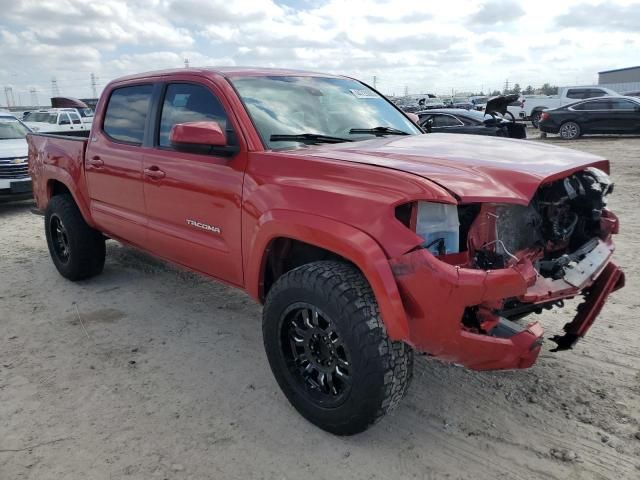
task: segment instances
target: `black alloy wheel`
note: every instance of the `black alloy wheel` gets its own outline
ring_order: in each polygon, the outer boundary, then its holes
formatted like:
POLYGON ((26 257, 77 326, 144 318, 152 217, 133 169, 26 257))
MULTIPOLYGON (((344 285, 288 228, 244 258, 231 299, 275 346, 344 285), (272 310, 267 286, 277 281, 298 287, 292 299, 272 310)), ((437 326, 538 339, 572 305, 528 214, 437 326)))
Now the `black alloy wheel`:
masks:
POLYGON ((57 258, 60 262, 65 264, 68 263, 70 255, 70 244, 67 231, 62 220, 55 214, 51 216, 49 221, 52 240, 52 249, 57 258))
POLYGON ((347 395, 351 386, 350 365, 348 352, 331 319, 317 307, 307 303, 300 302, 292 305, 284 312, 281 324, 281 344, 289 372, 307 396, 320 406, 336 406, 347 395))

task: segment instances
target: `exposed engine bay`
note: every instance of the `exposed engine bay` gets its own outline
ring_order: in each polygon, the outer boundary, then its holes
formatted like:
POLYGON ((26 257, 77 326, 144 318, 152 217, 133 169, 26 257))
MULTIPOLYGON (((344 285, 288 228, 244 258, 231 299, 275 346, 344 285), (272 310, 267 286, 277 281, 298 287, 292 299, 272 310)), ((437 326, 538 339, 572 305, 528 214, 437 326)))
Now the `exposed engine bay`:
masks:
MULTIPOLYGON (((505 298, 500 304, 468 308, 462 322, 471 331, 495 335, 511 335, 523 328, 512 322, 530 314, 563 305, 564 300, 581 293, 588 299, 589 292, 571 292, 564 287, 581 289, 587 281, 591 283, 601 264, 612 254, 606 243, 617 228, 617 218, 606 209, 606 197, 613 191, 613 184, 605 173, 595 168, 588 168, 562 179, 541 186, 528 205, 487 204, 459 207, 461 246, 467 241, 467 267, 485 270, 503 269, 520 264, 524 260, 529 261, 539 278, 536 284, 545 285, 536 291, 543 295, 533 298, 505 298), (568 293, 563 295, 552 293, 554 289, 568 293)), ((578 337, 573 334, 554 338, 560 349, 571 348, 578 337)))
MULTIPOLYGON (((613 185, 606 174, 595 168, 589 168, 562 179, 542 186, 527 206, 499 204, 482 205, 468 229, 468 245, 473 267, 484 269, 503 268, 517 261, 524 255, 529 255, 540 275, 550 278, 563 278, 565 266, 582 258, 597 246, 597 239, 609 235, 602 228, 602 220, 606 213, 606 197, 613 189, 613 185)), ((461 231, 465 221, 461 215, 461 231)))

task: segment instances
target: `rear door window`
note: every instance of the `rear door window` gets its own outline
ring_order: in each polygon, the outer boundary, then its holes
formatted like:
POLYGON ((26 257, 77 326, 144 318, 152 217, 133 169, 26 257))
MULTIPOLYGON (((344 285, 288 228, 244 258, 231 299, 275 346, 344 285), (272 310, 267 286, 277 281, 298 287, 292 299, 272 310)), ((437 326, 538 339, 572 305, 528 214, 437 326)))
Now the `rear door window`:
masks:
POLYGON ((166 90, 162 109, 158 141, 159 147, 171 147, 170 134, 172 127, 177 124, 192 122, 217 122, 222 131, 226 131, 229 125, 227 115, 222 105, 216 96, 208 89, 202 85, 190 84, 169 84, 166 90))
POLYGON ((60 113, 59 115, 58 122, 59 125, 69 125, 71 124, 71 120, 69 118, 68 114, 64 113, 60 113))
POLYGON ((71 122, 74 124, 81 124, 82 122, 81 118, 80 117, 77 113, 73 112, 71 112, 68 114, 71 119, 71 122))
POLYGON ((107 136, 117 142, 127 143, 141 145, 144 138, 145 126, 151 101, 152 89, 152 85, 139 85, 135 86, 125 87, 115 89, 111 94, 107 107, 104 120, 103 129, 107 136))
POLYGON ((593 98, 600 97, 608 95, 607 94, 604 90, 598 89, 592 89, 588 90, 588 96, 584 98, 593 98))
POLYGON ((606 110, 610 109, 610 101, 587 101, 589 102, 584 102, 571 107, 573 110, 590 111, 596 111, 606 110))
POLYGON ((567 98, 576 99, 580 99, 589 98, 587 97, 586 96, 586 90, 584 89, 569 89, 566 94, 567 98))

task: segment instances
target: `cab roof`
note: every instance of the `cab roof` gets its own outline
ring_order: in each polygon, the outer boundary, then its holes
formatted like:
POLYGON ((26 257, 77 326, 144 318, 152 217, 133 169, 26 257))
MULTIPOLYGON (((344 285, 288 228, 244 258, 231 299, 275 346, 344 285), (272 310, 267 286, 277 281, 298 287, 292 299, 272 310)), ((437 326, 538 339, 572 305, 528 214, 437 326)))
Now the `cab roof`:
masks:
POLYGON ((193 74, 201 76, 218 75, 227 78, 250 77, 273 76, 310 76, 332 78, 346 78, 344 76, 301 70, 273 68, 230 66, 223 66, 219 67, 214 66, 210 67, 199 67, 181 68, 161 70, 144 72, 118 78, 114 81, 125 81, 182 74, 193 74))

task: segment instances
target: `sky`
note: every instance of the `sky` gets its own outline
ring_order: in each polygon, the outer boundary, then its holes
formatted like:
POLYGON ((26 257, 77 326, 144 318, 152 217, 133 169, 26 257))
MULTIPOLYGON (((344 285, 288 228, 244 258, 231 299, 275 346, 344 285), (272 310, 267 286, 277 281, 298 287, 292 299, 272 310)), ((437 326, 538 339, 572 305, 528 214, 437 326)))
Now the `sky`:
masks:
POLYGON ((47 104, 52 92, 53 77, 62 96, 92 97, 91 73, 95 74, 97 94, 112 79, 128 74, 157 69, 183 67, 186 58, 191 66, 237 65, 294 68, 349 75, 375 85, 385 94, 422 93, 448 94, 452 92, 503 89, 506 81, 537 87, 546 82, 560 86, 597 83, 597 71, 640 65, 640 1, 542 0, 522 2, 511 0, 449 0, 443 1, 321 0, 0 0, 0 105, 6 104, 4 87, 11 86, 16 103, 29 104, 34 88, 40 104, 47 104))

